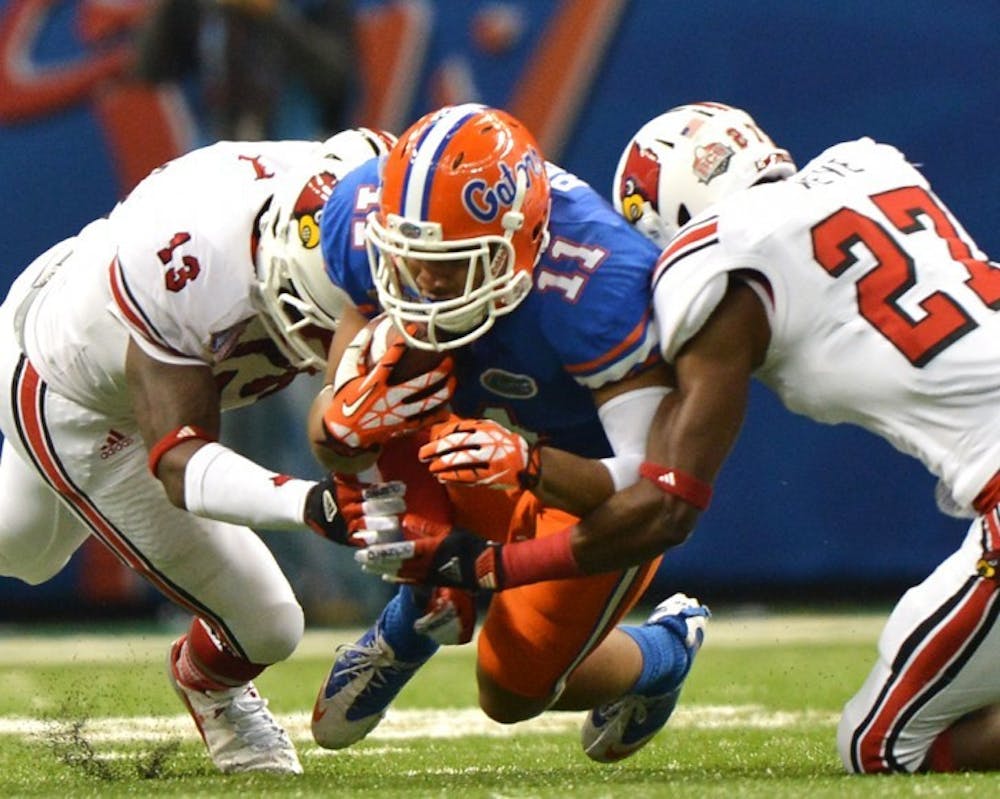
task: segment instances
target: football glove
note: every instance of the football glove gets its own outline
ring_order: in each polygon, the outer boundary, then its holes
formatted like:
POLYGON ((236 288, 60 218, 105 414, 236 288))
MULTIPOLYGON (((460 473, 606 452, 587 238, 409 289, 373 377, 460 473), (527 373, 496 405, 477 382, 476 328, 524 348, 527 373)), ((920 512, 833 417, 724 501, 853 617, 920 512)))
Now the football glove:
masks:
POLYGON ((441 645, 459 645, 467 643, 471 640, 474 631, 476 619, 476 607, 474 598, 469 592, 454 588, 436 587, 431 589, 418 590, 417 593, 426 596, 425 614, 415 621, 413 627, 416 632, 427 636, 441 645))
MULTIPOLYGON (((393 371, 408 349, 404 339, 396 332, 374 332, 370 324, 361 330, 346 349, 335 376, 333 397, 324 414, 324 424, 330 448, 349 455, 373 451, 394 436, 417 429, 444 417, 445 407, 454 392, 456 381, 451 372, 453 364, 452 358, 444 358, 428 371, 397 381, 392 380, 393 371), (388 342, 385 351, 377 358, 371 350, 375 338, 388 342)), ((392 324, 387 318, 379 324, 392 324)))
POLYGON ((540 477, 540 447, 530 445, 519 435, 490 420, 480 419, 466 419, 433 425, 430 429, 430 441, 420 448, 418 455, 422 462, 429 464, 429 470, 440 482, 504 489, 530 489, 536 486, 540 477))
POLYGON ((405 497, 407 488, 404 482, 396 480, 383 483, 361 484, 353 477, 356 488, 349 500, 342 500, 341 512, 346 521, 352 544, 360 547, 393 542, 414 538, 442 536, 451 530, 450 526, 440 521, 424 517, 418 513, 408 513, 405 497))
POLYGON ((340 508, 349 504, 354 496, 354 486, 341 483, 336 474, 330 474, 311 488, 307 494, 304 511, 304 522, 317 534, 338 544, 360 546, 349 539, 348 524, 340 508))
POLYGON ((474 592, 484 589, 501 590, 505 587, 500 553, 503 545, 479 537, 463 530, 455 529, 446 535, 372 546, 355 553, 355 559, 367 572, 381 575, 383 579, 392 582, 414 583, 459 588, 474 592))
POLYGON ((399 481, 371 484, 361 482, 356 476, 334 473, 319 482, 308 492, 305 507, 305 521, 316 533, 337 543, 359 547, 375 543, 385 543, 401 540, 403 536, 400 520, 406 509, 404 498, 406 485, 399 481))

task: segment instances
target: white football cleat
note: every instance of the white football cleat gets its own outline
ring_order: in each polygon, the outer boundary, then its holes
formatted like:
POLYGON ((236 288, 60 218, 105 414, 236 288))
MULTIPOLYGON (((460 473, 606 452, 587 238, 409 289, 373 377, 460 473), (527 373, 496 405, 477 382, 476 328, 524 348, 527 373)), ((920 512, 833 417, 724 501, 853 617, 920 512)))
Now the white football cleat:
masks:
POLYGON ((213 762, 224 773, 259 771, 300 775, 303 771, 294 747, 285 731, 276 721, 267 708, 267 701, 260 696, 252 682, 221 691, 203 691, 185 686, 178 677, 175 665, 184 639, 180 638, 172 644, 168 657, 168 677, 175 690, 188 709, 200 732, 213 762))
POLYGON ((680 639, 688 653, 688 663, 681 681, 669 691, 656 695, 628 694, 594 709, 588 714, 581 731, 582 744, 586 754, 593 760, 606 763, 620 760, 632 755, 648 742, 668 721, 676 705, 692 662, 704 639, 704 632, 711 611, 696 600, 679 592, 660 603, 644 624, 665 627, 680 639))

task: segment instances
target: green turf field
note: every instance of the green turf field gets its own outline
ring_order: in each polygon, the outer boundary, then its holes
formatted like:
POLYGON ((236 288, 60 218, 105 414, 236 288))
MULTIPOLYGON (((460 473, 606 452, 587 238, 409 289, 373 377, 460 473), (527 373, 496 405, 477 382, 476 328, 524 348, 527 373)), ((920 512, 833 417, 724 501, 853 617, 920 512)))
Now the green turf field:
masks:
POLYGON ((19 629, 0 629, 0 797, 138 796, 397 797, 678 797, 833 797, 1000 796, 1000 775, 935 775, 864 778, 844 776, 834 747, 837 710, 861 682, 873 657, 881 615, 751 615, 717 610, 704 647, 671 723, 635 757, 611 767, 590 762, 577 742, 581 713, 552 713, 510 728, 490 722, 476 709, 472 646, 442 650, 403 692, 387 719, 367 740, 344 752, 327 752, 312 745, 307 724, 313 698, 337 644, 353 639, 355 631, 311 631, 292 659, 269 670, 256 682, 297 744, 306 774, 297 778, 256 775, 224 776, 214 771, 189 720, 162 674, 170 634, 146 629, 94 636, 83 627, 31 634, 19 629))

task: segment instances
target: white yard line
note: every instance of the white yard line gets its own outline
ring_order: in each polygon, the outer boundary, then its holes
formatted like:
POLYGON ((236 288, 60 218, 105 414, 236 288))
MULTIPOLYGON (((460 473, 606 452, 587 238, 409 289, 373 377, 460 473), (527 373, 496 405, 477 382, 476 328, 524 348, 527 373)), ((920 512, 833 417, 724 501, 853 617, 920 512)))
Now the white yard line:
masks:
MULTIPOLYGON (((531 720, 514 725, 502 725, 492 721, 476 708, 428 710, 390 710, 385 719, 366 740, 384 742, 417 738, 450 738, 472 736, 503 737, 526 734, 548 734, 578 731, 584 713, 551 711, 531 720)), ((740 728, 777 729, 808 725, 836 723, 836 714, 813 711, 768 711, 757 705, 723 706, 702 705, 679 708, 670 721, 671 728, 706 729, 740 728)), ((192 720, 186 714, 167 717, 117 717, 88 719, 80 731, 92 743, 153 742, 181 738, 197 738, 192 720)), ((0 735, 48 738, 72 728, 74 722, 22 717, 0 717, 0 735)), ((311 742, 310 719, 308 713, 293 713, 276 717, 294 740, 311 742)))

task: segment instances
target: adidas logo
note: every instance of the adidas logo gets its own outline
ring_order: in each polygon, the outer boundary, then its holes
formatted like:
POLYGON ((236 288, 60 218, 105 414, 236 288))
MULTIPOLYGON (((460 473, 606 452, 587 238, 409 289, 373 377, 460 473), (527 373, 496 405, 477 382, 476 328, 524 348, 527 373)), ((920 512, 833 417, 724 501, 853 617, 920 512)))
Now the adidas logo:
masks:
POLYGON ((669 471, 662 474, 657 478, 659 482, 669 486, 676 486, 676 480, 674 472, 669 471))
POLYGON ((123 434, 115 429, 111 429, 108 434, 106 440, 100 447, 100 459, 106 459, 130 446, 134 443, 133 437, 123 434))
POLYGON ((332 523, 337 513, 337 505, 330 491, 323 491, 322 497, 323 505, 323 512, 326 522, 332 523))
POLYGON ((439 566, 437 571, 442 576, 457 584, 461 582, 462 578, 462 574, 461 563, 458 557, 454 556, 444 563, 439 566))

